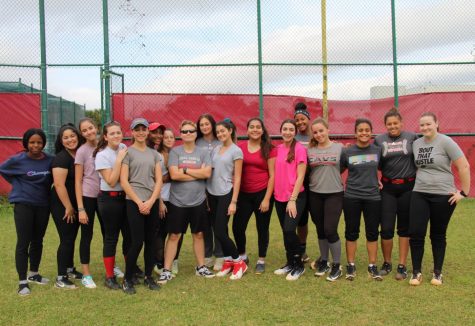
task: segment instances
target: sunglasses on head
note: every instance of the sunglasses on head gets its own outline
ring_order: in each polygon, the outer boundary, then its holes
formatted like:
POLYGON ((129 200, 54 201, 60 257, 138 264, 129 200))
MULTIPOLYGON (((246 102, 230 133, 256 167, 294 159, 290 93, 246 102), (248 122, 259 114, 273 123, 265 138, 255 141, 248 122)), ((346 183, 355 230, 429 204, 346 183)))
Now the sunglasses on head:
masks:
POLYGON ((192 134, 196 132, 196 130, 181 130, 179 131, 183 134, 192 134))

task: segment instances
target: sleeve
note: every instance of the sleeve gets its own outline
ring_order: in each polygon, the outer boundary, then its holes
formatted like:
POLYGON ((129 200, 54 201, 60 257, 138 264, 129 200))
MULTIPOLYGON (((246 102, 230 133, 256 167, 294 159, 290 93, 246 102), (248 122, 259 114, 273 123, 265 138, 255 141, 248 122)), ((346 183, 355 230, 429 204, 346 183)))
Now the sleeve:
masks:
POLYGON ((340 168, 341 172, 348 168, 347 159, 347 148, 342 148, 342 150, 340 160, 340 168))
POLYGON ((207 168, 207 166, 212 166, 211 154, 210 156, 208 153, 208 151, 204 150, 202 155, 202 159, 204 164, 207 168))
POLYGON ((84 165, 86 160, 86 154, 85 156, 86 151, 83 150, 83 146, 82 146, 77 150, 75 158, 75 162, 73 163, 80 165, 84 165))
POLYGON ((107 159, 103 152, 98 152, 95 158, 95 170, 97 171, 105 169, 109 169, 113 167, 112 166, 110 162, 107 159))
POLYGON ((0 165, 0 173, 6 181, 10 183, 13 181, 13 177, 18 174, 17 167, 17 161, 18 161, 16 156, 13 156, 0 165))
POLYGON ((127 152, 127 153, 122 162, 122 164, 129 165, 130 163, 130 152, 127 152))
POLYGON ((63 151, 61 151, 53 160, 52 164, 52 168, 58 168, 69 169, 69 164, 68 157, 65 155, 69 155, 67 152, 63 151))
POLYGON ((233 161, 243 159, 243 153, 241 149, 242 148, 240 148, 236 146, 234 151, 233 154, 233 161))
POLYGON ((373 142, 375 146, 381 146, 381 135, 378 135, 378 136, 374 138, 374 142, 373 142))
POLYGON ((463 156, 464 154, 463 152, 457 143, 451 138, 447 136, 446 140, 447 139, 444 143, 444 149, 451 161, 454 161, 463 156))
POLYGON ((296 146, 295 151, 295 159, 297 163, 298 164, 303 163, 307 163, 307 152, 305 147, 303 146, 296 146))
POLYGON ((276 158, 277 156, 277 147, 273 147, 270 152, 269 157, 270 158, 276 158))
POLYGON ((172 149, 169 154, 168 163, 168 167, 175 166, 177 166, 178 168, 179 162, 179 157, 177 151, 174 149, 172 149))

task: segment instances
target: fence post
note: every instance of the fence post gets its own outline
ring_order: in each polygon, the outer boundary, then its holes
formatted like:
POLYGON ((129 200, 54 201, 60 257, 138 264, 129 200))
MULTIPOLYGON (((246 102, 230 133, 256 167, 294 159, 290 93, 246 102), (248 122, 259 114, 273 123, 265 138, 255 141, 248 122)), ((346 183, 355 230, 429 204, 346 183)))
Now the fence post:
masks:
POLYGON ((104 52, 104 68, 102 78, 104 78, 105 110, 106 122, 111 120, 110 95, 110 75, 109 71, 110 69, 109 46, 109 40, 108 17, 108 0, 102 0, 103 8, 103 30, 104 52))
POLYGON ((391 9, 392 31, 392 38, 393 60, 393 67, 394 89, 394 105, 397 109, 399 105, 398 94, 398 78, 397 71, 398 67, 397 60, 397 49, 396 44, 397 46, 396 37, 396 32, 395 11, 395 0, 391 0, 391 9))
POLYGON ((326 33, 326 0, 321 0, 321 10, 322 32, 322 61, 323 65, 322 70, 323 85, 322 96, 322 105, 323 117, 328 123, 328 85, 327 74, 328 76, 327 67, 327 56, 326 33))
MULTIPOLYGON (((41 61, 41 126, 48 138, 50 138, 49 132, 48 113, 48 104, 47 81, 47 71, 46 48, 45 18, 45 11, 44 0, 39 0, 40 39, 40 43, 41 51, 40 49, 41 61)), ((51 139, 48 139, 46 147, 47 150, 52 149, 52 143, 51 139)))
POLYGON ((264 119, 263 96, 263 85, 262 62, 262 46, 261 23, 261 11, 260 0, 257 0, 257 25, 258 31, 257 29, 258 37, 258 64, 259 86, 259 116, 263 121, 264 119))

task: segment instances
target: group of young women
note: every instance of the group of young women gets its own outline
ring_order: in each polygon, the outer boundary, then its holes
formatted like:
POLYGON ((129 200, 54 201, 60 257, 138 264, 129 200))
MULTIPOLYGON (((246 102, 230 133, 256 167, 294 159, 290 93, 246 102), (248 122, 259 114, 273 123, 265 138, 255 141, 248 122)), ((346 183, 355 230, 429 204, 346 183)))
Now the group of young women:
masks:
POLYGON ((442 268, 445 254, 447 226, 457 203, 470 192, 470 166, 459 146, 450 138, 438 132, 438 122, 434 113, 423 113, 419 122, 422 138, 403 130, 402 115, 393 108, 383 117, 388 133, 380 135, 372 143, 372 123, 367 119, 356 119, 355 124, 355 145, 345 145, 330 140, 329 124, 321 118, 312 121, 304 103, 296 105, 294 119, 284 120, 280 127, 282 142, 274 147, 262 120, 254 117, 247 122, 247 140, 237 143, 236 128, 229 118, 217 123, 210 114, 201 115, 196 123, 185 119, 179 127, 182 144, 175 147, 175 136, 172 130, 156 122, 151 123, 140 117, 131 123, 132 144, 128 147, 124 143, 121 124, 113 121, 104 125, 99 140, 97 127, 90 118, 81 119, 78 129, 70 123, 61 127, 56 140, 54 157, 45 153, 46 137, 42 129, 29 129, 23 136, 24 151, 10 158, 0 166, 0 173, 13 187, 9 198, 14 205, 14 216, 17 234, 16 259, 20 295, 31 294, 29 283, 47 284, 49 280, 39 274, 43 239, 51 212, 60 240, 57 255, 58 274, 55 281, 55 288, 76 289, 73 279, 79 279, 86 288, 96 288, 89 266, 95 215, 101 224, 106 287, 133 295, 140 278, 148 289, 157 290, 178 274, 178 258, 184 235, 190 225, 196 262, 195 275, 207 278, 230 276, 231 281, 241 279, 249 268, 249 258, 246 253, 246 229, 251 216, 255 214, 258 239, 258 258, 254 269, 256 274, 264 273, 269 240, 269 226, 274 205, 282 230, 286 256, 284 265, 273 272, 278 275, 285 275, 287 280, 297 280, 305 271, 304 265, 309 259, 306 252, 309 214, 316 226, 320 256, 311 264, 316 276, 326 276, 327 281, 335 281, 343 275, 341 264, 341 242, 338 232, 340 216, 344 212, 347 266, 345 279, 352 280, 356 277, 356 251, 362 213, 364 217, 369 276, 377 281, 392 271, 392 251, 395 226, 399 237, 399 257, 395 279, 407 279, 407 255, 410 247, 413 269, 410 285, 419 285, 422 281, 422 261, 425 237, 429 221, 434 263, 432 285, 442 285, 442 268), (125 274, 115 265, 116 248, 121 232, 125 274), (75 240, 81 228, 80 253, 81 273, 74 266, 75 240), (384 261, 379 271, 377 265, 378 238, 380 233, 384 261), (461 182, 461 191, 455 188, 451 162, 456 166, 461 182), (144 272, 137 265, 138 256, 144 246, 144 272), (231 215, 234 240, 230 236, 228 226, 231 215), (348 172, 345 187, 342 177, 344 171, 348 172), (159 275, 158 281, 153 278, 154 269, 159 275), (118 284, 117 277, 124 277, 122 284, 118 284))

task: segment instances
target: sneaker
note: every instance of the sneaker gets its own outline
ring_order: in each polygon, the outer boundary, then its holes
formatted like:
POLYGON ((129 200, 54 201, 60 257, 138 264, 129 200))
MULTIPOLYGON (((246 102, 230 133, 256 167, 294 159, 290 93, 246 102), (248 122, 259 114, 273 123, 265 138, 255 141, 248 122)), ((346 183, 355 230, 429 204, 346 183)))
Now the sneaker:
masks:
POLYGON ((265 263, 263 262, 259 262, 259 260, 256 264, 255 270, 255 274, 258 274, 259 275, 264 273, 265 271, 265 263))
POLYGON ((122 290, 127 294, 136 294, 136 291, 134 285, 131 281, 124 279, 122 285, 122 290))
POLYGON ((242 260, 234 264, 234 267, 232 273, 232 274, 230 277, 231 280, 236 280, 241 279, 245 272, 247 271, 248 267, 248 266, 244 260, 242 260))
POLYGON ((175 259, 172 264, 172 273, 175 277, 177 275, 179 270, 178 259, 175 259))
POLYGON ((214 264, 214 261, 212 257, 205 257, 205 264, 208 268, 212 268, 214 264))
POLYGON ((442 275, 443 274, 439 273, 434 272, 430 284, 435 286, 439 286, 443 284, 443 280, 442 275))
POLYGON ((292 271, 292 266, 288 263, 287 262, 284 266, 274 271, 274 274, 279 275, 286 275, 292 271))
POLYGON ((145 276, 145 274, 137 264, 135 267, 134 276, 137 278, 143 279, 145 276))
POLYGON ((71 268, 73 269, 68 269, 67 274, 68 278, 71 279, 76 279, 81 280, 83 278, 83 274, 77 271, 75 267, 71 268))
POLYGON ((404 280, 406 279, 408 275, 407 270, 405 265, 399 264, 397 267, 395 278, 397 280, 404 280))
POLYGON ((117 281, 115 275, 114 277, 106 278, 105 281, 105 286, 110 289, 112 290, 116 290, 120 289, 120 286, 117 281))
POLYGON ((379 272, 379 275, 384 276, 388 275, 392 270, 392 264, 387 262, 384 262, 379 272))
POLYGON ((171 271, 167 270, 168 269, 163 269, 163 271, 160 275, 159 279, 157 281, 158 284, 165 284, 169 281, 172 280, 172 275, 171 271))
POLYGON ((221 270, 217 273, 216 274, 217 277, 221 277, 225 276, 231 272, 233 271, 234 266, 234 262, 231 260, 225 260, 221 270))
POLYGON ((114 266, 113 273, 114 271, 114 276, 118 278, 124 278, 124 274, 118 266, 114 266))
POLYGON ((155 265, 153 271, 159 276, 163 271, 163 266, 161 265, 157 265, 159 264, 155 265))
POLYGON ((195 270, 195 275, 197 276, 201 276, 207 278, 211 278, 215 277, 215 274, 210 271, 205 265, 201 265, 203 266, 197 266, 195 270))
POLYGON ((19 287, 17 291, 18 295, 22 296, 26 296, 31 294, 31 291, 28 284, 26 283, 24 284, 19 284, 19 287))
POLYGON ((249 265, 250 261, 248 256, 246 254, 245 258, 242 258, 242 255, 241 258, 246 264, 247 265, 249 265))
POLYGON ((341 267, 339 263, 334 263, 331 265, 331 269, 329 274, 326 279, 327 280, 331 282, 333 282, 335 281, 342 276, 342 274, 341 267))
POLYGON ((132 276, 132 277, 131 281, 134 286, 137 285, 139 285, 141 282, 139 278, 136 275, 132 276))
POLYGON ((413 273, 413 274, 409 282, 410 285, 415 286, 419 286, 422 282, 422 273, 418 272, 420 273, 413 273))
POLYGON ((224 258, 220 257, 221 258, 216 258, 214 263, 213 270, 216 271, 221 271, 222 268, 225 260, 224 258))
POLYGON ((287 274, 286 279, 286 280, 290 281, 294 281, 299 279, 302 274, 304 274, 305 270, 305 268, 302 263, 302 265, 299 265, 293 268, 290 273, 287 274))
POLYGON ((64 276, 62 277, 58 277, 55 282, 55 285, 53 285, 57 288, 64 289, 76 289, 77 287, 74 283, 70 281, 68 277, 64 277, 64 276))
POLYGON ((373 266, 368 266, 368 273, 369 277, 377 281, 382 281, 383 279, 378 270, 376 265, 371 265, 373 266))
POLYGON ((44 277, 39 274, 35 274, 28 277, 27 279, 29 283, 34 283, 42 285, 45 285, 49 283, 49 279, 48 279, 44 277))
POLYGON ((326 273, 330 271, 330 267, 328 262, 325 260, 318 260, 316 266, 316 270, 317 270, 314 275, 318 277, 322 276, 326 273))
POLYGON ((149 289, 153 291, 157 291, 160 290, 160 287, 153 278, 154 277, 146 277, 144 280, 144 285, 149 289))
POLYGON ((91 275, 86 275, 88 276, 83 276, 81 282, 84 287, 92 289, 97 287, 91 275))
POLYGON ((305 263, 309 262, 310 261, 310 257, 306 254, 308 253, 303 253, 301 257, 302 262, 305 263))
POLYGON ((350 281, 353 281, 355 279, 356 275, 356 266, 353 264, 348 264, 346 267, 346 279, 350 281))

